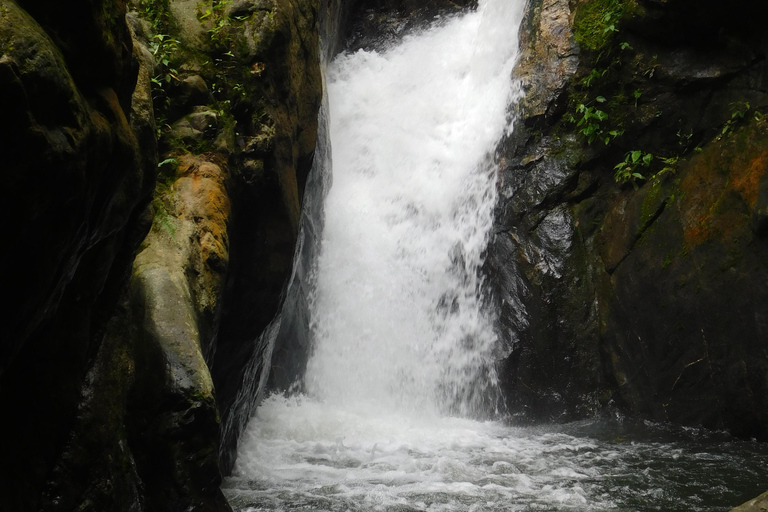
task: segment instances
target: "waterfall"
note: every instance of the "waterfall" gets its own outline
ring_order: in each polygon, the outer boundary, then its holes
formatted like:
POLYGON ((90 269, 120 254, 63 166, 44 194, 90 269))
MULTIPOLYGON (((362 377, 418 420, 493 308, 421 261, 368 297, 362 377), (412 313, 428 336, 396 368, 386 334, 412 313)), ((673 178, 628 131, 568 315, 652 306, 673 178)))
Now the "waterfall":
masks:
MULTIPOLYGON (((768 466, 768 447, 717 445, 702 453, 703 438, 695 433, 617 419, 522 429, 509 426, 493 416, 498 393, 493 363, 499 349, 481 268, 490 233, 497 184, 493 149, 510 125, 509 108, 519 93, 510 78, 525 0, 481 0, 477 12, 435 21, 430 29, 410 34, 394 46, 338 56, 327 69, 333 183, 325 200, 321 244, 308 241, 321 231, 310 224, 295 284, 295 306, 308 305, 312 347, 300 393, 270 396, 260 404, 242 436, 235 468, 224 489, 234 509, 241 512, 307 510, 350 512, 391 511, 500 512, 540 510, 669 512, 725 510, 729 490, 750 481, 747 496, 757 494, 768 466)), ((280 322, 273 330, 292 332, 280 322)))
POLYGON ((517 30, 525 2, 504 0, 481 3, 477 12, 446 21, 429 30, 406 37, 399 45, 379 52, 361 51, 338 57, 329 68, 334 183, 326 202, 326 222, 318 268, 316 293, 312 302, 313 351, 304 380, 311 397, 352 407, 371 407, 445 414, 478 415, 494 401, 496 381, 493 365, 495 342, 492 313, 485 307, 480 270, 492 223, 492 211, 496 198, 496 166, 492 152, 508 125, 507 108, 516 94, 510 76, 517 53, 517 30))

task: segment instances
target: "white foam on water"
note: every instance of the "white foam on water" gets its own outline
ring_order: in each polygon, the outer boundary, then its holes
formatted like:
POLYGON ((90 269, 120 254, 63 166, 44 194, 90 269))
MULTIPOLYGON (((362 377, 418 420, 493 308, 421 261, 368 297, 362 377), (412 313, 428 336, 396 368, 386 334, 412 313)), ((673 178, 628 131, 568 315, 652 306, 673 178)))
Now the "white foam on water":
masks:
POLYGON ((235 487, 256 489, 262 507, 299 509, 305 499, 319 509, 342 510, 391 510, 396 505, 412 507, 416 510, 466 510, 469 504, 482 504, 481 510, 515 510, 514 503, 522 507, 530 501, 582 505, 588 499, 579 481, 597 476, 579 467, 575 454, 595 447, 568 435, 548 434, 532 438, 522 430, 511 429, 498 423, 447 417, 430 417, 358 410, 301 397, 272 396, 264 402, 241 443, 248 448, 241 451, 237 465, 237 476, 229 483, 235 487))

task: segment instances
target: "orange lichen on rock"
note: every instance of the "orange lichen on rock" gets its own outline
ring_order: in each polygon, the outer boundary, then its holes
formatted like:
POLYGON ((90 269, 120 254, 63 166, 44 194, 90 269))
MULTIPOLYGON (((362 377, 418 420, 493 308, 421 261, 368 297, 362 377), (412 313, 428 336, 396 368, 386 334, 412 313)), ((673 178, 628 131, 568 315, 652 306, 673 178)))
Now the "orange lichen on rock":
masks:
POLYGON ((714 237, 722 241, 730 240, 740 232, 749 229, 750 214, 757 203, 760 179, 768 172, 768 151, 755 142, 764 140, 765 123, 758 122, 709 145, 702 154, 694 157, 688 162, 688 171, 680 182, 683 198, 680 205, 683 226, 685 247, 691 249, 714 237))
POLYGON ((760 178, 765 175, 768 170, 768 151, 764 151, 753 158, 744 166, 734 169, 733 183, 733 187, 739 192, 751 209, 754 209, 757 202, 758 196, 760 178))

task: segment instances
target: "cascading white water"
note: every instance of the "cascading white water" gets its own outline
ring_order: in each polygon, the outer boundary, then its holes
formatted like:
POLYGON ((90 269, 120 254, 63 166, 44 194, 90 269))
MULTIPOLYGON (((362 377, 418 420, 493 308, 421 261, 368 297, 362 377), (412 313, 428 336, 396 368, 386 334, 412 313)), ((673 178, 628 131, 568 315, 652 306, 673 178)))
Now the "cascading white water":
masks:
POLYGON ((308 366, 305 385, 311 397, 348 406, 437 413, 456 412, 463 414, 477 412, 496 383, 491 359, 495 341, 490 314, 484 309, 478 272, 491 227, 493 206, 496 200, 494 149, 508 124, 507 109, 515 93, 510 75, 517 55, 517 32, 525 0, 496 0, 482 3, 477 11, 407 38, 397 46, 378 53, 361 51, 337 58, 329 70, 334 183, 326 202, 326 221, 313 310, 314 352, 308 366))
POLYGON ((410 35, 394 47, 340 56, 328 69, 334 182, 326 201, 324 230, 311 309, 314 350, 305 373, 305 395, 269 397, 258 409, 241 440, 235 471, 224 488, 233 507, 244 512, 300 510, 335 511, 521 511, 712 510, 705 499, 687 504, 676 496, 715 494, 707 480, 717 466, 735 482, 760 480, 748 468, 768 466, 768 454, 737 446, 745 455, 706 454, 706 461, 686 444, 621 443, 614 424, 607 433, 589 423, 554 429, 518 429, 477 418, 492 411, 495 389, 493 316, 484 306, 480 269, 491 226, 496 190, 494 147, 509 125, 507 111, 517 92, 509 76, 517 55, 518 29, 527 0, 480 0, 478 11, 436 23, 431 29, 410 35), (668 486, 668 480, 693 479, 693 483, 679 490, 668 486))

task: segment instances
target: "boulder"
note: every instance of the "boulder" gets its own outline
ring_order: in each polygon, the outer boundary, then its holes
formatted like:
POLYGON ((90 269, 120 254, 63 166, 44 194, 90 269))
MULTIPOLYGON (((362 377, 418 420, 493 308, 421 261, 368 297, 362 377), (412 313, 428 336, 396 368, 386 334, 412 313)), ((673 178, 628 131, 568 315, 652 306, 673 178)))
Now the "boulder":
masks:
POLYGON ((758 497, 730 510, 732 512, 768 512, 768 491, 758 497))

